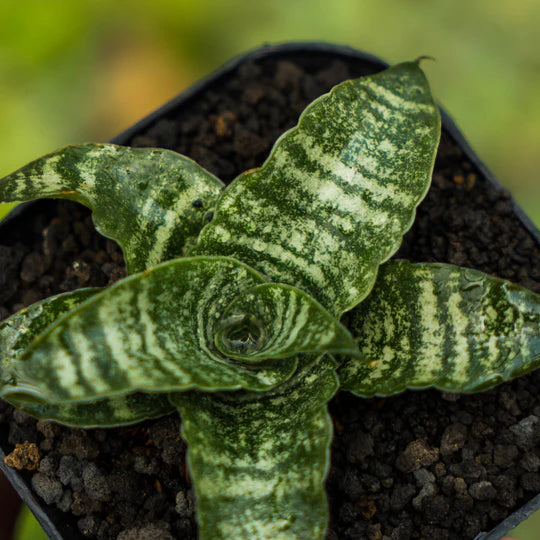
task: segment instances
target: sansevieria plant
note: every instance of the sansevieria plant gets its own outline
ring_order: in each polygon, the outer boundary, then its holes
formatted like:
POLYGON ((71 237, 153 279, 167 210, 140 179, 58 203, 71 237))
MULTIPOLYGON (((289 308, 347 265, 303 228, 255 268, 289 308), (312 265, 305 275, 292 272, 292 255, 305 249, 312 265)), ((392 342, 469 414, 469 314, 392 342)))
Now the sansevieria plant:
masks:
POLYGON ((167 150, 128 148, 105 144, 72 145, 33 162, 0 181, 0 200, 8 202, 45 197, 73 199, 91 208, 96 229, 122 247, 130 276, 105 289, 83 289, 45 299, 15 314, 0 324, 0 396, 31 415, 77 427, 120 426, 178 411, 182 420, 182 434, 188 445, 188 463, 194 486, 200 538, 207 539, 323 539, 329 518, 324 489, 332 427, 326 404, 340 388, 362 396, 389 396, 410 388, 435 387, 454 392, 477 392, 536 369, 540 362, 540 297, 523 288, 477 271, 444 264, 414 264, 401 260, 388 260, 399 246, 429 186, 440 133, 439 112, 418 61, 399 64, 379 74, 342 83, 307 107, 296 126, 278 140, 263 167, 243 173, 226 188, 218 179, 186 157, 167 150))

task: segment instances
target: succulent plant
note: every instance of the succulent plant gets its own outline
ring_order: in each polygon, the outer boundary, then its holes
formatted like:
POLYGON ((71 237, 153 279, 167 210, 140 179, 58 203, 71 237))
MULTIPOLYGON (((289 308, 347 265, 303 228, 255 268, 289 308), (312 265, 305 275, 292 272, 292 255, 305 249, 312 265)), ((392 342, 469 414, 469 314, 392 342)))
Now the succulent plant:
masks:
POLYGON ((263 166, 242 174, 227 187, 190 159, 167 150, 126 148, 107 144, 73 145, 36 160, 0 181, 0 200, 8 202, 47 197, 73 199, 91 208, 96 229, 121 245, 130 276, 105 289, 83 289, 42 300, 0 323, 0 396, 33 416, 79 427, 104 427, 130 424, 178 410, 182 420, 182 434, 188 445, 188 463, 196 495, 200 538, 324 539, 328 516, 324 485, 332 433, 327 404, 340 387, 361 396, 389 396, 409 388, 435 387, 454 392, 476 392, 536 369, 540 362, 540 297, 528 290, 474 270, 448 265, 391 260, 429 187, 440 134, 440 117, 418 61, 399 64, 376 75, 344 82, 313 102, 301 115, 298 125, 280 137, 263 166))

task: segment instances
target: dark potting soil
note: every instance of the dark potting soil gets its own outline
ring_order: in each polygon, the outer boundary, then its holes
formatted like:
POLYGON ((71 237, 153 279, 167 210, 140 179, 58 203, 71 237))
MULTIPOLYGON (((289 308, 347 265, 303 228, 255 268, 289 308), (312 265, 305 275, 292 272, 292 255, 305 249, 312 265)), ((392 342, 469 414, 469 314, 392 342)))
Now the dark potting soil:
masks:
MULTIPOLYGON (((388 399, 362 399, 340 392, 330 404, 335 434, 327 486, 331 515, 329 539, 472 539, 480 530, 488 530, 540 491, 540 371, 479 395, 460 396, 432 391, 410 392, 388 399)), ((40 499, 61 510, 86 538, 133 540, 196 537, 193 498, 185 462, 185 446, 179 435, 179 419, 175 415, 125 428, 77 430, 34 419, 0 403, 0 434, 9 450, 17 443, 24 444, 9 457, 28 469, 23 471, 40 499)), ((176 114, 161 120, 131 141, 132 145, 167 147, 188 155, 227 182, 243 171, 261 164, 278 135, 294 124, 306 104, 341 80, 369 72, 361 62, 326 61, 299 56, 296 62, 268 60, 243 66, 234 78, 229 78, 176 114)), ((433 184, 398 255, 416 261, 441 261, 472 267, 540 291, 539 248, 514 215, 507 192, 490 187, 447 134, 443 133, 433 184)), ((16 222, 0 240, 0 318, 46 296, 85 286, 105 286, 124 276, 123 258, 118 246, 95 233, 87 210, 70 202, 40 202, 32 220, 16 222)))

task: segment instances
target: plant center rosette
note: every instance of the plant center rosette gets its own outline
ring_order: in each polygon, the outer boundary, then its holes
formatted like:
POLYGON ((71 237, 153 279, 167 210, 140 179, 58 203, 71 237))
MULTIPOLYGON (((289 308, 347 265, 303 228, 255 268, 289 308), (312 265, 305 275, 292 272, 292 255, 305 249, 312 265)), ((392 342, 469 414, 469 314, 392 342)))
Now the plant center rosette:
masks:
POLYGON ((8 202, 50 197, 73 199, 91 208, 96 229, 122 247, 130 276, 105 289, 83 289, 49 298, 22 310, 0 324, 0 396, 34 416, 77 427, 118 426, 158 417, 176 409, 182 417, 182 434, 188 445, 188 463, 196 495, 196 510, 201 538, 325 538, 328 515, 324 486, 332 432, 327 403, 340 387, 361 396, 388 396, 409 388, 435 387, 455 392, 479 391, 537 368, 540 361, 540 297, 521 287, 479 272, 449 265, 390 261, 414 219, 416 208, 428 190, 440 134, 440 115, 418 62, 405 62, 374 76, 344 82, 311 104, 302 114, 298 124, 279 139, 261 168, 243 173, 225 189, 222 182, 188 158, 167 150, 127 148, 96 143, 71 146, 36 160, 0 181, 0 200, 8 202), (347 311, 347 327, 339 321, 347 311))

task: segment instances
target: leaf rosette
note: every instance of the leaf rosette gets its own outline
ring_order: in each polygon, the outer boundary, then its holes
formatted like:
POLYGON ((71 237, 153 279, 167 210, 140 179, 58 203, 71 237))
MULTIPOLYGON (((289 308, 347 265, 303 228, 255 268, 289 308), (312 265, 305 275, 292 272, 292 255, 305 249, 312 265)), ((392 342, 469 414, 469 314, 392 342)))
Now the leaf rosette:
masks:
POLYGON ((324 538, 328 517, 323 484, 328 466, 331 425, 326 404, 340 387, 363 396, 395 394, 409 388, 435 387, 462 392, 482 390, 535 369, 540 363, 540 302, 537 294, 479 272, 442 264, 416 264, 387 260, 396 252, 430 184, 440 132, 439 112, 418 62, 405 62, 376 75, 341 83, 302 112, 298 125, 281 136, 262 167, 241 174, 226 189, 218 179, 189 159, 169 151, 90 144, 69 147, 39 159, 0 181, 0 201, 17 201, 43 197, 70 198, 91 207, 96 228, 122 246, 130 276, 108 288, 77 291, 49 298, 17 313, 0 324, 0 395, 34 416, 80 427, 125 425, 179 410, 197 501, 197 516, 201 538, 289 539, 324 538))
MULTIPOLYGON (((226 257, 196 257, 178 259, 160 264, 145 272, 133 275, 105 290, 95 293, 45 328, 13 363, 12 376, 14 381, 3 386, 2 393, 8 400, 11 394, 20 402, 66 404, 123 396, 135 392, 173 392, 195 388, 207 391, 244 389, 254 391, 268 390, 287 380, 295 371, 297 364, 296 355, 313 346, 305 342, 304 331, 310 335, 317 331, 320 335, 317 352, 355 352, 356 345, 345 328, 307 295, 289 286, 283 295, 268 292, 282 289, 276 283, 252 287, 265 281, 264 277, 242 263, 226 257), (214 338, 223 335, 218 330, 231 315, 231 307, 238 317, 238 289, 249 289, 250 312, 240 311, 243 317, 249 317, 260 331, 258 347, 245 350, 233 344, 234 362, 214 345, 214 338), (275 321, 268 316, 274 309, 290 314, 297 309, 303 316, 275 321), (305 314, 315 310, 318 316, 311 320, 305 314), (261 365, 260 360, 279 359, 261 365), (271 336, 270 351, 265 352, 271 336)), ((244 327, 233 330, 238 334, 244 327)))

